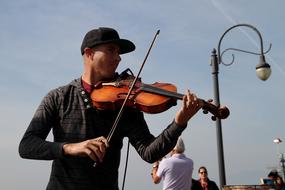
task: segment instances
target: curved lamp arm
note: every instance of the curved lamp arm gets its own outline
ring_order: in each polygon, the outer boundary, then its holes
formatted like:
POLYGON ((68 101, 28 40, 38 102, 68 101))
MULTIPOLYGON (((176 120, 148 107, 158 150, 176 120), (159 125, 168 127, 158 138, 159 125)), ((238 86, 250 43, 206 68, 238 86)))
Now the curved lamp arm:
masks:
POLYGON ((225 63, 222 61, 222 57, 225 52, 229 50, 238 51, 251 54, 260 55, 260 61, 258 65, 256 67, 256 72, 258 77, 262 80, 267 80, 270 76, 271 72, 270 65, 265 61, 265 57, 264 55, 269 52, 271 48, 271 43, 269 48, 265 53, 264 51, 263 44, 263 40, 261 34, 254 26, 247 24, 238 24, 236 25, 235 25, 226 30, 222 35, 219 41, 218 46, 217 55, 218 63, 221 63, 226 66, 233 64, 234 60, 234 56, 232 53, 232 61, 229 63, 225 63), (260 42, 260 53, 257 53, 239 49, 235 48, 229 48, 225 50, 221 53, 221 43, 225 35, 231 30, 237 27, 241 27, 240 26, 248 27, 255 31, 258 34, 260 42))

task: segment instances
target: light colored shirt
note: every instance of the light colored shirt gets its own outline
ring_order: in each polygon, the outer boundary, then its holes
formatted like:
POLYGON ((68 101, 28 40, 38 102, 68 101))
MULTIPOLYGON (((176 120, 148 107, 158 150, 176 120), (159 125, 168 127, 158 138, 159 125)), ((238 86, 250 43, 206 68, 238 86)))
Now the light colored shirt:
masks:
POLYGON ((192 180, 193 166, 193 160, 189 158, 188 158, 183 154, 175 154, 170 157, 162 160, 160 164, 159 165, 156 175, 162 179, 163 181, 163 190, 187 190, 191 189, 192 180))

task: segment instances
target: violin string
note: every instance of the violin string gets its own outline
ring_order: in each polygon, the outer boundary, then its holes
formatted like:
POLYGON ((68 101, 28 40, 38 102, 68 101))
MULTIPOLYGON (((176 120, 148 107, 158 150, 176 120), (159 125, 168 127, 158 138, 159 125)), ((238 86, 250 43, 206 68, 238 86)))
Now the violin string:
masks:
POLYGON ((151 86, 151 85, 144 84, 141 86, 141 90, 154 93, 155 94, 166 96, 171 98, 175 98, 181 100, 182 100, 184 95, 179 93, 167 90, 164 89, 151 86))

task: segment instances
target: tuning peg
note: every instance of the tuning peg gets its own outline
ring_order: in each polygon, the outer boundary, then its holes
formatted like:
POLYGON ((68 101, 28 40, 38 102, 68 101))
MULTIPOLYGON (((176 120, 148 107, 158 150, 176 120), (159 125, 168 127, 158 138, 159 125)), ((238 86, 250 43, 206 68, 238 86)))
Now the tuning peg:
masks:
POLYGON ((216 117, 215 116, 211 116, 211 119, 214 121, 216 121, 216 117))
POLYGON ((205 114, 208 114, 208 110, 203 110, 204 115, 205 114))

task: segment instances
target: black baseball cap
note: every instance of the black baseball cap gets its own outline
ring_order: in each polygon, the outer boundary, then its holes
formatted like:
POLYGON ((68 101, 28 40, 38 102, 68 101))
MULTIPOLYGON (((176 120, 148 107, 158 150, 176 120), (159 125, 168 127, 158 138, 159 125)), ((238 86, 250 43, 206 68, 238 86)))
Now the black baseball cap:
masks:
POLYGON ((98 45, 110 43, 114 43, 118 45, 120 49, 120 54, 128 53, 135 50, 135 46, 134 43, 126 39, 120 39, 118 32, 114 29, 105 27, 99 27, 98 29, 94 29, 86 33, 86 34, 82 42, 81 48, 81 52, 82 56, 84 53, 84 49, 88 47, 88 48, 92 48, 98 45))

